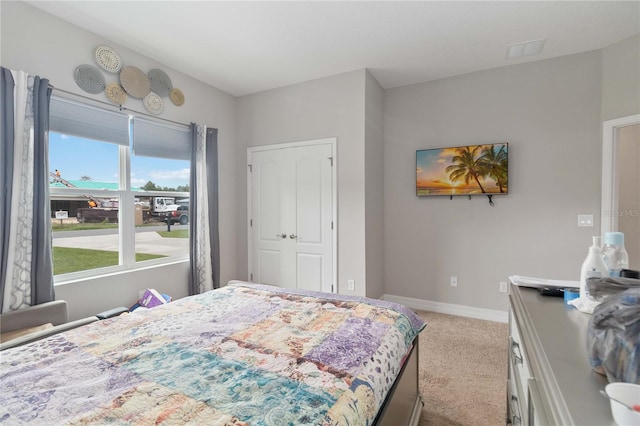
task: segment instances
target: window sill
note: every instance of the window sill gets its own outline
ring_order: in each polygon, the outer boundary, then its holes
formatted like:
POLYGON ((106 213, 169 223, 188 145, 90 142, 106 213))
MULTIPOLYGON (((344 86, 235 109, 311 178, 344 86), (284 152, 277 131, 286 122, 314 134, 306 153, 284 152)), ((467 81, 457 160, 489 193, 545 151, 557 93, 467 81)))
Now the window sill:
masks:
POLYGON ((111 268, 105 268, 105 271, 100 273, 95 273, 95 270, 91 271, 84 271, 56 276, 54 278, 54 287, 86 281, 111 277, 115 277, 127 274, 134 273, 146 270, 155 269, 178 264, 189 262, 188 257, 167 262, 148 264, 138 267, 124 269, 120 266, 111 268))

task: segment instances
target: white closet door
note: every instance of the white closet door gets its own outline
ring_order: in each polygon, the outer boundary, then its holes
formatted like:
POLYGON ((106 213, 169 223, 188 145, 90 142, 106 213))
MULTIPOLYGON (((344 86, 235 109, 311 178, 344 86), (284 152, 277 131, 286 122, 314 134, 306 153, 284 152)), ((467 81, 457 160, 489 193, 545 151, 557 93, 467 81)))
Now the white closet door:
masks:
POLYGON ((290 220, 287 216, 284 193, 286 188, 283 188, 286 160, 283 156, 281 150, 256 152, 252 154, 250 179, 252 191, 251 197, 252 209, 251 213, 252 223, 251 231, 252 245, 252 280, 259 283, 285 286, 285 278, 282 271, 286 269, 286 257, 291 255, 283 252, 289 248, 287 244, 286 221, 290 220))
POLYGON ((320 291, 331 291, 332 271, 332 233, 331 229, 332 213, 332 177, 330 157, 332 153, 330 144, 314 146, 293 148, 295 165, 295 205, 296 227, 294 236, 296 265, 297 274, 296 278, 297 288, 320 291))
POLYGON ((251 236, 251 260, 250 271, 254 282, 276 285, 287 288, 295 288, 332 292, 333 270, 333 233, 332 229, 333 201, 332 144, 298 146, 251 152, 250 193, 252 227, 248 228, 251 236))

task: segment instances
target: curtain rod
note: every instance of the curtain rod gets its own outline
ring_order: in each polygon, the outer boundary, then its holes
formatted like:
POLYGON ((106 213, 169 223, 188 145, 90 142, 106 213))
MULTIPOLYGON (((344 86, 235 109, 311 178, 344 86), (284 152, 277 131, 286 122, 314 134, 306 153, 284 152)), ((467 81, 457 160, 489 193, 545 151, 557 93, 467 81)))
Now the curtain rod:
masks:
POLYGON ((114 104, 99 100, 80 94, 61 89, 49 84, 49 87, 53 90, 92 101, 101 104, 105 105, 111 108, 117 108, 121 111, 127 111, 135 114, 144 116, 159 120, 160 120, 183 126, 190 127, 190 124, 186 124, 179 122, 163 118, 153 115, 135 110, 119 105, 114 104))

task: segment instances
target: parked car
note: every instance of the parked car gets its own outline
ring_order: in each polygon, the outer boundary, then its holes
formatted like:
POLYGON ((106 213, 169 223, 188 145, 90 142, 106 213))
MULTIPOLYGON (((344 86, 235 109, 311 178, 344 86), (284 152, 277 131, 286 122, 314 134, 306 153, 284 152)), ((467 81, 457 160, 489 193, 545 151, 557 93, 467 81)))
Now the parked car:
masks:
POLYGON ((188 224, 189 218, 189 210, 188 206, 184 205, 175 205, 170 207, 170 211, 165 212, 165 216, 164 221, 168 221, 170 224, 179 223, 182 225, 188 224))

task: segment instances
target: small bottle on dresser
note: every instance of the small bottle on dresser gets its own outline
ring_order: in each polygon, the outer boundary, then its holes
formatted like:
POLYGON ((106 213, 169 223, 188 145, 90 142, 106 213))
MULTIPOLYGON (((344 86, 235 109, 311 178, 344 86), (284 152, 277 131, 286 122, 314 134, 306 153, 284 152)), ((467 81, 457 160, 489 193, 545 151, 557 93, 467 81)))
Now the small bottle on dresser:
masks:
POLYGON ((588 254, 582 265, 580 279, 580 299, 593 301, 594 300, 589 294, 586 284, 587 278, 598 277, 604 277, 608 276, 608 270, 602 256, 602 251, 600 245, 601 238, 596 236, 592 237, 592 246, 589 247, 588 254))
POLYGON ((620 277, 621 270, 629 268, 629 261, 628 254, 624 246, 624 234, 621 232, 606 232, 604 239, 604 245, 602 251, 602 256, 608 270, 610 277, 620 277))

